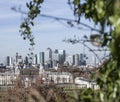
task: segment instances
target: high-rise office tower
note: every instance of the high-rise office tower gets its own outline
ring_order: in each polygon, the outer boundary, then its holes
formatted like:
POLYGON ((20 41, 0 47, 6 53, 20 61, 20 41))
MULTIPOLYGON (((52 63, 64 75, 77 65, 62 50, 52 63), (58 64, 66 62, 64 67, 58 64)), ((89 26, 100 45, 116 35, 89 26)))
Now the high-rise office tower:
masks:
POLYGON ((33 60, 33 64, 38 64, 38 59, 37 54, 35 54, 33 60))
POLYGON ((58 50, 58 52, 60 55, 60 64, 63 64, 66 58, 66 51, 64 50, 58 50))
POLYGON ((7 66, 11 66, 12 64, 12 58, 13 57, 7 56, 6 60, 6 64, 7 66))
POLYGON ((15 60, 16 64, 18 64, 18 60, 19 56, 17 52, 16 54, 16 56, 15 60))
POLYGON ((55 49, 54 53, 58 53, 58 49, 55 49))
POLYGON ((52 60, 52 50, 50 48, 46 48, 48 49, 45 51, 45 62, 48 62, 52 60))
POLYGON ((29 64, 29 60, 27 56, 25 56, 24 64, 27 65, 29 64))
POLYGON ((53 67, 57 67, 60 63, 60 55, 57 51, 55 54, 55 51, 52 55, 52 57, 53 67))
POLYGON ((74 60, 73 55, 70 55, 66 57, 66 62, 68 62, 69 66, 72 66, 74 64, 74 60))
POLYGON ((75 61, 74 65, 77 66, 79 65, 79 54, 75 54, 75 61))
POLYGON ((53 53, 52 56, 52 60, 58 61, 59 63, 60 59, 60 54, 58 53, 53 53))
POLYGON ((44 61, 45 57, 44 52, 40 52, 39 55, 40 64, 43 66, 44 66, 44 61))
POLYGON ((23 61, 22 56, 17 53, 16 54, 15 62, 17 65, 23 63, 23 61))
POLYGON ((86 54, 82 54, 82 52, 79 56, 79 61, 80 65, 86 65, 86 58, 87 60, 86 54))

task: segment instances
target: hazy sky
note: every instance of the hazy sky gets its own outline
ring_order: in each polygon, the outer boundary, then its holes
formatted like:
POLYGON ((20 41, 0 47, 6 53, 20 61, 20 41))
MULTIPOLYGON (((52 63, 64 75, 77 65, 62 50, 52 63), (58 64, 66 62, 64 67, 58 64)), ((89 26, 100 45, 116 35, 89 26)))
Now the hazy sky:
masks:
MULTIPOLYGON (((69 53, 82 53, 83 51, 83 45, 79 44, 73 45, 66 43, 65 43, 61 41, 65 38, 73 38, 75 34, 78 38, 82 38, 84 35, 88 35, 93 32, 88 29, 82 30, 73 27, 72 29, 66 22, 61 21, 61 22, 55 21, 57 20, 42 17, 38 17, 35 21, 35 25, 32 29, 33 33, 35 37, 35 44, 36 42, 35 49, 35 53, 39 53, 40 51, 44 51, 49 47, 53 49, 64 49, 69 53)), ((28 41, 24 41, 20 35, 19 30, 20 23, 22 22, 25 15, 21 15, 20 13, 12 11, 11 8, 12 7, 14 6, 19 7, 19 5, 22 9, 22 10, 26 11, 25 4, 26 2, 24 1, 30 1, 28 0, 0 0, 0 60, 4 57, 9 56, 7 55, 14 56, 15 56, 16 51, 22 55, 27 55, 28 52, 29 54, 29 43, 28 41)), ((44 14, 60 17, 62 17, 70 19, 74 19, 73 13, 67 3, 67 0, 44 0, 46 1, 42 4, 41 13, 44 14)), ((81 21, 89 25, 92 24, 82 18, 81 21)), ((82 26, 81 26, 79 27, 84 27, 82 26)))

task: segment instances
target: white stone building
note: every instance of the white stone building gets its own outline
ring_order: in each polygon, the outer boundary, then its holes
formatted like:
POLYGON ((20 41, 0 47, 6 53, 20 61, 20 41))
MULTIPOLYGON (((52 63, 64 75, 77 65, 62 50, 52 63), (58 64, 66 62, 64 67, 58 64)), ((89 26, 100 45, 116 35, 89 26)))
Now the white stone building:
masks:
POLYGON ((55 84, 60 83, 73 83, 73 77, 71 73, 67 72, 47 72, 48 79, 49 81, 53 81, 55 84))
POLYGON ((16 75, 12 73, 0 73, 0 86, 6 86, 13 85, 16 80, 16 75))
POLYGON ((78 87, 83 88, 88 88, 99 89, 99 88, 95 81, 92 81, 83 77, 76 77, 75 80, 75 85, 76 83, 78 87))

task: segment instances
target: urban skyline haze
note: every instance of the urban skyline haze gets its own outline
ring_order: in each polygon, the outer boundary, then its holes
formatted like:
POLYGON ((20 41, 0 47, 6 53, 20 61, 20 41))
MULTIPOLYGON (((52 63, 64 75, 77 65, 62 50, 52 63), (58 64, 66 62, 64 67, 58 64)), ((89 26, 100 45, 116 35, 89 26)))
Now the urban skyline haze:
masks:
MULTIPOLYGON (((82 53, 83 51, 83 45, 79 44, 74 45, 68 44, 61 41, 65 38, 73 38, 74 36, 75 35, 81 39, 85 35, 89 36, 89 35, 94 32, 86 28, 85 29, 87 30, 80 29, 82 30, 74 28, 76 27, 71 27, 66 23, 68 22, 58 21, 57 21, 53 19, 42 17, 38 17, 35 21, 35 25, 32 29, 33 34, 35 38, 35 42, 34 51, 35 53, 39 53, 41 51, 47 50, 45 49, 49 47, 52 49, 65 49, 67 53, 73 54, 78 53, 82 53)), ((10 56, 14 56, 16 53, 17 52, 23 55, 27 55, 29 52, 29 50, 28 50, 30 46, 28 41, 24 41, 20 35, 19 30, 20 29, 19 27, 25 16, 26 15, 23 15, 10 9, 13 7, 17 7, 18 9, 20 6, 23 11, 27 11, 26 6, 26 2, 29 2, 29 0, 15 0, 9 1, 11 0, 6 0, 2 1, 2 0, 0 2, 1 9, 0 10, 1 15, 0 16, 0 48, 1 46, 0 55, 0 60, 1 62, 3 58, 9 55, 10 56)), ((52 1, 47 0, 49 1, 44 1, 44 3, 40 6, 42 6, 41 10, 41 14, 45 14, 53 16, 66 18, 70 19, 74 19, 73 11, 70 8, 68 4, 67 5, 68 0, 59 0, 61 1, 51 0, 52 1)), ((81 21, 88 24, 89 25, 93 26, 93 24, 83 18, 81 18, 81 21)), ((89 53, 91 56, 91 54, 88 49, 86 49, 86 53, 89 53)), ((80 27, 84 28, 84 27, 80 25, 79 27, 80 27)))

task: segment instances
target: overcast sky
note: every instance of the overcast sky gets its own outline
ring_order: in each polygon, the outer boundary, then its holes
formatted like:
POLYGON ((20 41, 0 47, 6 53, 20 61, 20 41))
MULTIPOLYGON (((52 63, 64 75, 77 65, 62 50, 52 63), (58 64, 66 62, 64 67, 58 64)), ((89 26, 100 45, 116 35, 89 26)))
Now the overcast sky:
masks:
MULTIPOLYGON (((79 44, 73 45, 66 43, 65 43, 61 41, 65 38, 73 38, 74 36, 75 35, 80 38, 81 38, 85 35, 89 36, 90 33, 94 33, 88 29, 84 28, 87 30, 81 30, 73 27, 72 29, 66 22, 61 21, 59 22, 53 19, 41 17, 38 17, 35 21, 35 26, 31 29, 33 29, 33 34, 35 37, 35 43, 36 43, 34 52, 37 53, 41 52, 39 51, 44 51, 49 47, 54 50, 55 49, 64 49, 68 52, 67 53, 73 54, 78 53, 82 53, 83 51, 83 45, 79 44)), ((20 23, 22 22, 25 15, 21 15, 20 13, 12 11, 11 8, 12 7, 14 6, 19 7, 19 6, 24 10, 26 11, 25 5, 25 1, 30 1, 28 0, 0 0, 0 61, 3 57, 10 56, 15 56, 16 51, 17 52, 24 56, 28 54, 29 52, 29 43, 28 41, 24 41, 20 35, 19 30, 20 23)), ((58 17, 62 17, 70 19, 74 19, 73 13, 67 3, 67 0, 44 0, 46 1, 42 4, 41 13, 44 14, 45 14, 58 17)), ((91 24, 93 24, 87 21, 82 18, 81 21, 89 25, 91 24)), ((87 51, 86 51, 87 53, 89 52, 87 51)), ((84 26, 79 26, 82 27, 84 26)))

